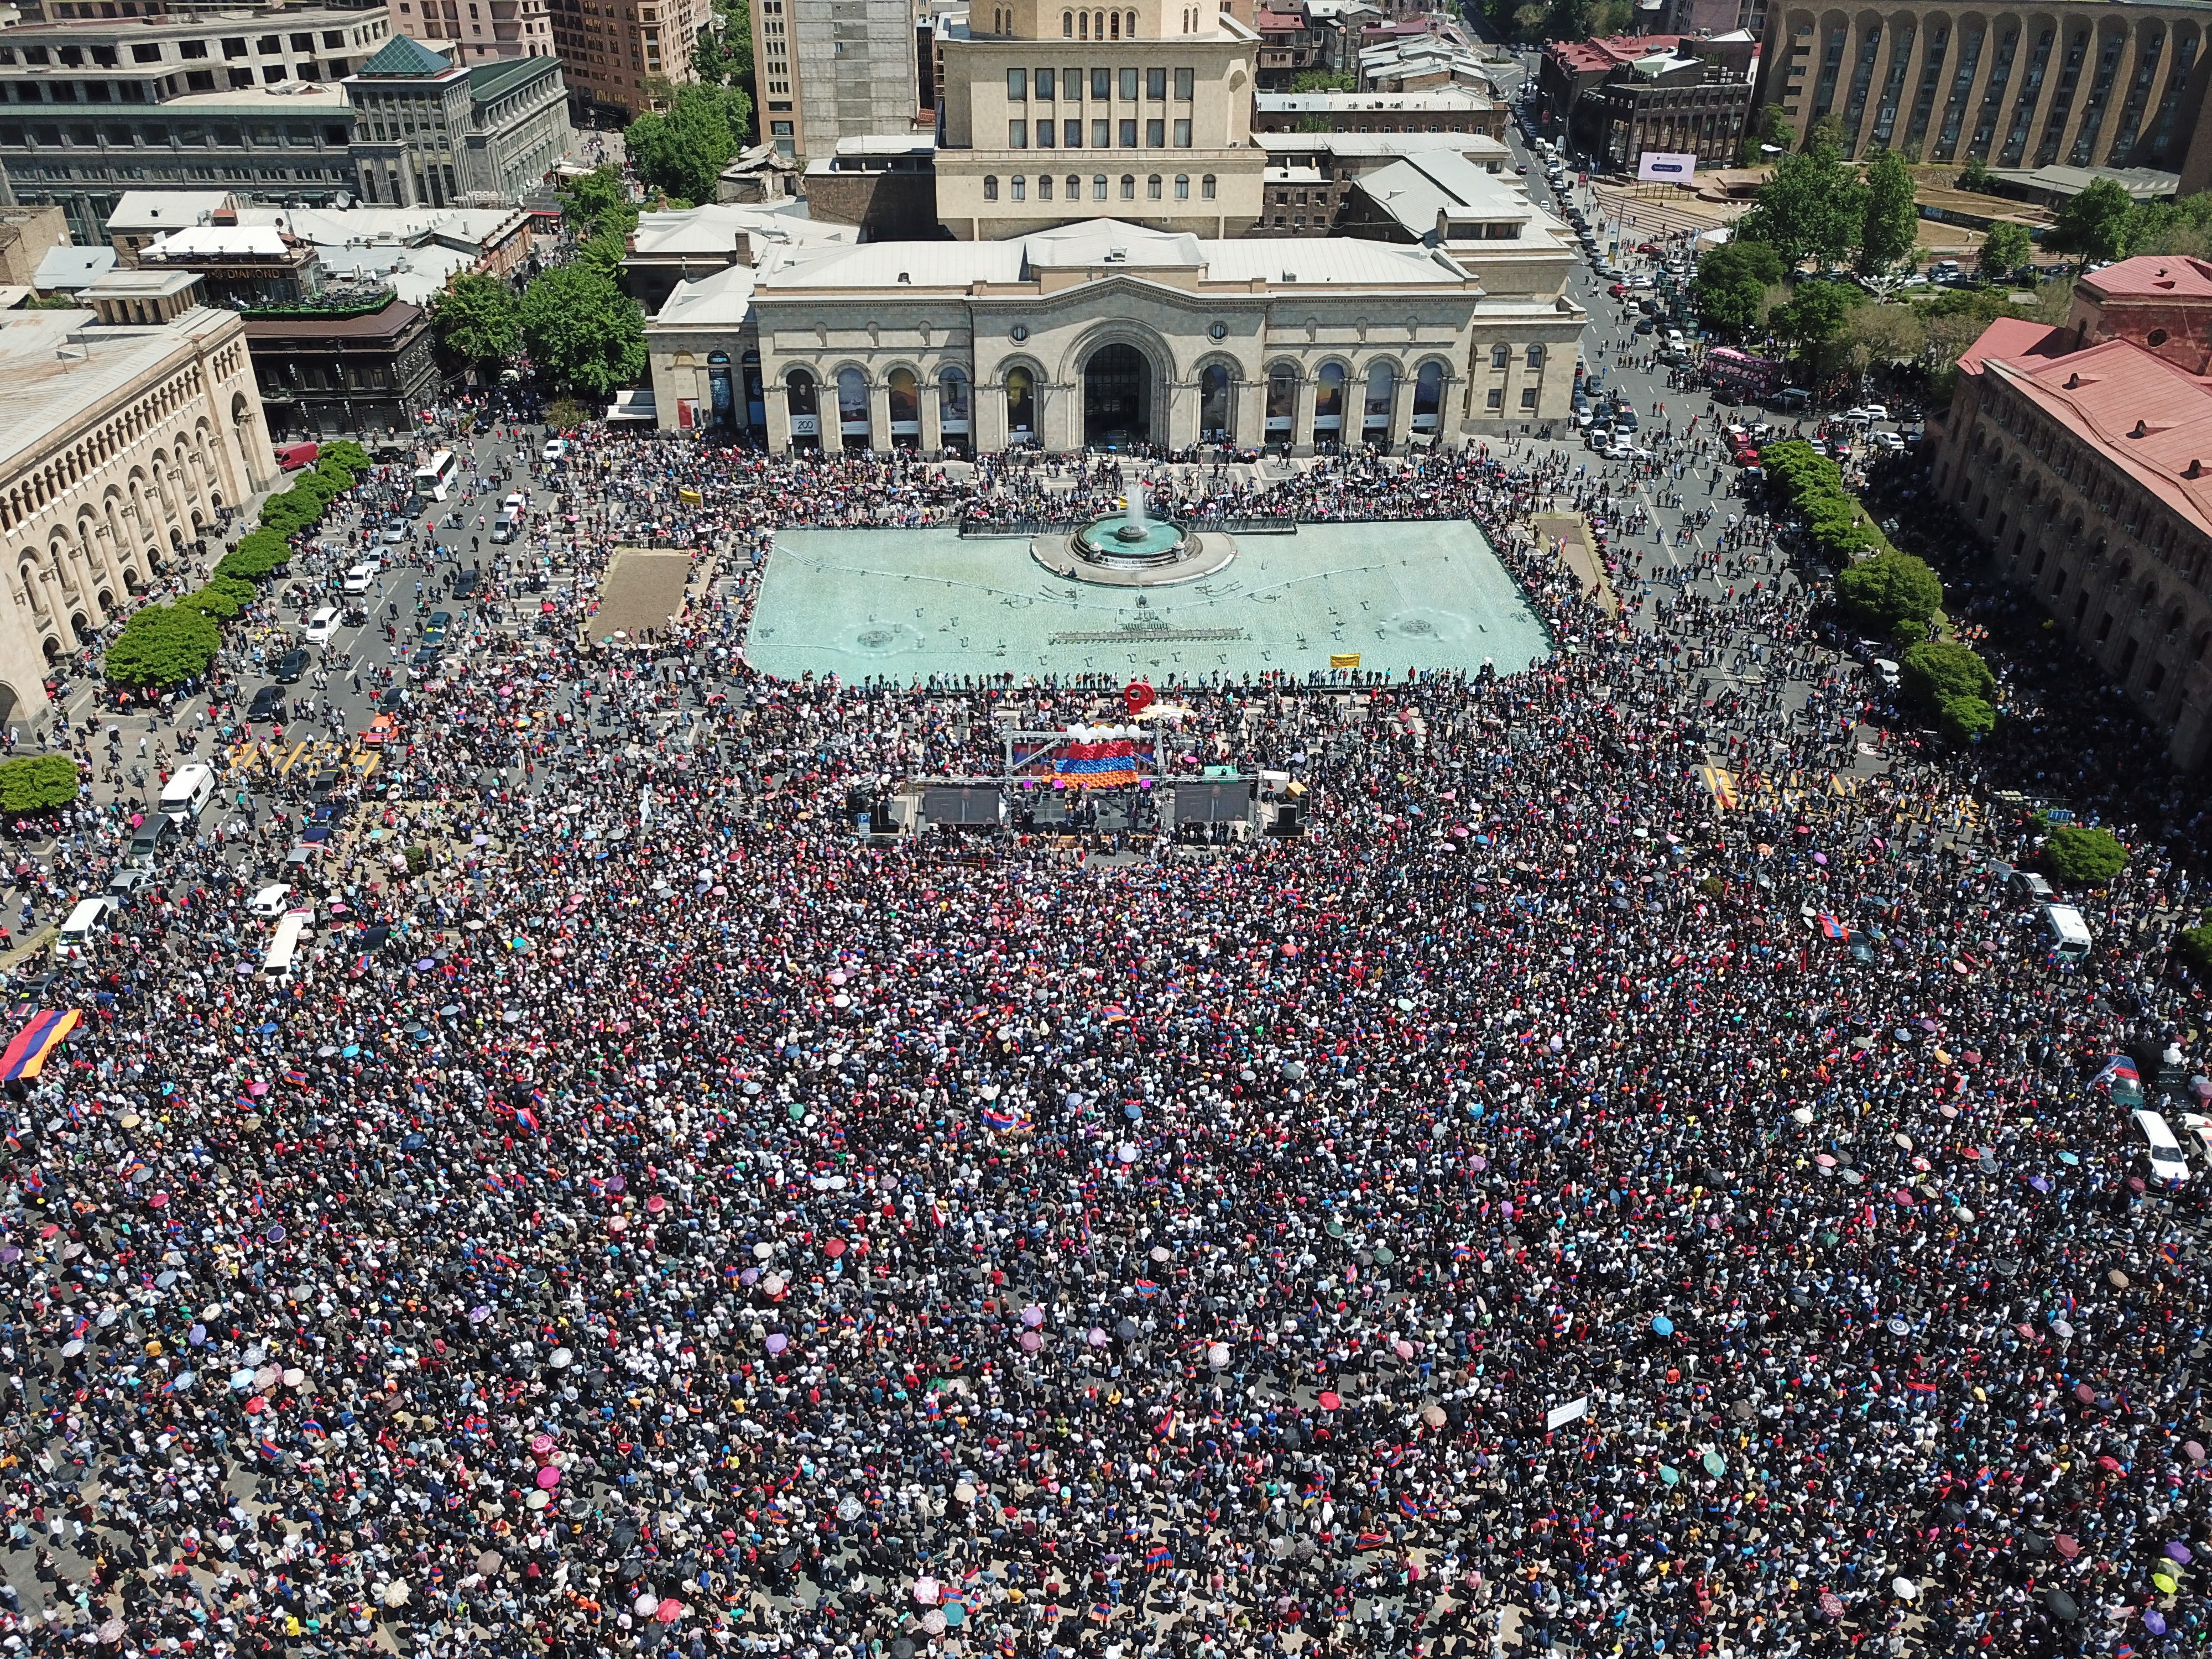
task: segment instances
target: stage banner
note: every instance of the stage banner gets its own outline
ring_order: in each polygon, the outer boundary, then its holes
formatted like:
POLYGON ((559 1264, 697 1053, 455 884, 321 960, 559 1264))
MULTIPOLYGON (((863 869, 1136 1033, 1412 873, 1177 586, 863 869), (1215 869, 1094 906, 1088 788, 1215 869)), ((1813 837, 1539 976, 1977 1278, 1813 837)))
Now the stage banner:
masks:
POLYGON ((1687 185, 1693 182, 1698 159, 1695 154, 1670 153, 1645 151, 1640 153, 1637 176, 1639 181, 1663 182, 1687 185))

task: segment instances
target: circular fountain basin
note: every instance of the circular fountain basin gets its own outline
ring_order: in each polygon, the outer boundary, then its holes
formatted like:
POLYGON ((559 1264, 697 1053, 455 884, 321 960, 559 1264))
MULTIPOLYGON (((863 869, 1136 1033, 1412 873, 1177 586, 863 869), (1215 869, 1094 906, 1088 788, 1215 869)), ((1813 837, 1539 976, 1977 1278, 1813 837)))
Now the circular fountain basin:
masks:
POLYGON ((1185 532, 1172 522, 1152 519, 1139 526, 1123 520, 1097 520, 1076 532, 1075 539, 1083 551, 1094 557, 1152 560, 1172 554, 1185 542, 1185 532))
POLYGON ((1032 557, 1054 574, 1080 581, 1117 586, 1169 586, 1204 579, 1226 567, 1237 556, 1234 538, 1218 532, 1191 532, 1167 520, 1149 520, 1133 525, 1125 515, 1095 520, 1074 532, 1036 537, 1031 544, 1032 557))

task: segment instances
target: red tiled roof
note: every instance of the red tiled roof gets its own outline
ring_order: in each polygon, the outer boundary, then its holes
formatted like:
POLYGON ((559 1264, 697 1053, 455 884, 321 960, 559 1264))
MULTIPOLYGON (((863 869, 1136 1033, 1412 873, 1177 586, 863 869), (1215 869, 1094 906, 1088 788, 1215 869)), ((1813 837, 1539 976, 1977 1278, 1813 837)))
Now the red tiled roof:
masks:
POLYGON ((1984 358, 1993 356, 2015 360, 2044 355, 2046 345, 2058 349, 2073 338, 2070 331, 2029 320, 2002 317, 1993 321, 1958 360, 1962 373, 1979 374, 1984 358))
POLYGON ((2085 276, 2080 281, 2093 291, 2106 296, 2212 299, 2212 263, 2188 257, 2153 255, 2131 258, 2085 276))
POLYGON ((2212 378, 2195 376, 2133 343, 2115 339, 2057 357, 2015 359, 1983 356, 1983 371, 2007 381, 2203 532, 2212 532, 2212 378), (2200 476, 2187 476, 2194 465, 2200 476))
POLYGON ((1602 72, 1654 54, 1673 51, 1684 37, 1674 34, 1656 34, 1635 37, 1620 36, 1599 38, 1586 41, 1559 41, 1550 48, 1570 68, 1581 72, 1602 72))

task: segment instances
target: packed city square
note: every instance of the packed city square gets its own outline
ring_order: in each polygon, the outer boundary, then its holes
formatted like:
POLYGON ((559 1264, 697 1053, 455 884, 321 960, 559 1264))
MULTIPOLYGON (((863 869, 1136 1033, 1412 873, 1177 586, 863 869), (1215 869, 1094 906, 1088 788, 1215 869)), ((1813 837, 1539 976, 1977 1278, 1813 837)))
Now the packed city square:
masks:
POLYGON ((22 840, 9 904, 21 939, 108 879, 172 768, 214 760, 220 789, 99 956, 57 982, 19 952, 16 1014, 76 1008, 82 1022, 11 1095, 3 1229, 8 1652, 792 1655, 823 1659, 1530 1654, 2178 1653, 2203 1642, 2194 1557, 2210 1547, 2196 1193, 2146 1184, 2107 1059, 2189 1030, 2165 954, 2194 866, 2138 825, 2126 767, 2067 785, 2134 845, 2084 966, 2057 968, 2003 875, 2033 848, 1963 763, 1884 750, 1889 720, 1789 530, 1699 472, 1708 410, 1686 393, 1649 467, 1609 469, 1540 442, 1287 465, 763 456, 585 431, 550 459, 542 429, 501 421, 461 440, 454 514, 412 514, 404 466, 362 483, 290 572, 310 595, 380 550, 369 624, 252 718, 246 696, 291 636, 272 597, 198 693, 158 711, 99 706, 64 734, 102 783, 49 841, 22 840), (1182 751, 1302 786, 1303 834, 1194 848, 1121 835, 856 835, 848 792, 1000 769, 999 730, 1121 719, 1125 687, 1024 670, 962 681, 767 679, 746 665, 746 628, 780 529, 1110 513, 1142 477, 1164 515, 1468 520, 1540 613, 1554 650, 1526 672, 1413 675, 1386 660, 1161 684, 1182 751), (695 550, 686 608, 645 639, 602 638, 590 611, 617 546, 695 550), (280 981, 261 974, 265 883, 312 900, 317 942, 280 981), (297 755, 398 712, 376 765, 311 793, 297 755), (1656 481, 1699 508, 1702 533, 1639 531, 1634 503, 1656 481), (1570 558, 1538 514, 1610 516, 1611 556, 1570 558), (535 493, 521 539, 484 546, 484 519, 518 483, 535 493), (418 667, 425 616, 449 606, 469 647, 418 667), (1699 769, 1734 764, 1729 804, 1699 769))

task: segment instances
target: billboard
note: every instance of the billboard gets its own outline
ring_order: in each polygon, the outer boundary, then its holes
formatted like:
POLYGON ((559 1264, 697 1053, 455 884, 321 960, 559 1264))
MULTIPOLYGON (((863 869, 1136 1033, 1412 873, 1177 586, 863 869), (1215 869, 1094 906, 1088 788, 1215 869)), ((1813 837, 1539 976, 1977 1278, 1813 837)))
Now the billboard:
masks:
POLYGON ((1663 182, 1687 185, 1693 182, 1698 158, 1695 154, 1671 153, 1645 151, 1639 153, 1638 175, 1638 181, 1663 182))

